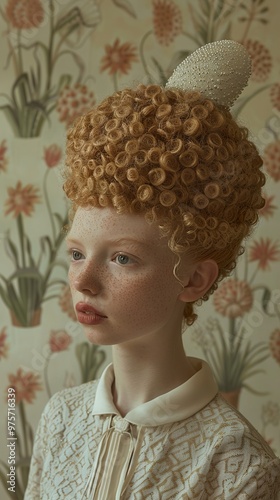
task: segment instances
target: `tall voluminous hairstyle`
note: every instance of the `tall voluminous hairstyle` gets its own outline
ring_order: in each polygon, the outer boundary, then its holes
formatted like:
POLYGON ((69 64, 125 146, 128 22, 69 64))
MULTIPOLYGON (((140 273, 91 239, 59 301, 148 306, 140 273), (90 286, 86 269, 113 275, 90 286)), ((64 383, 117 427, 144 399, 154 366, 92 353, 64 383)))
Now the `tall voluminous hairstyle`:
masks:
MULTIPOLYGON (((134 89, 124 89, 103 100, 97 107, 78 119, 68 133, 64 189, 67 196, 72 202, 72 214, 79 207, 114 207, 118 213, 131 213, 144 215, 147 221, 158 225, 163 235, 168 237, 169 247, 180 258, 185 253, 196 260, 213 259, 217 262, 219 269, 218 279, 202 300, 206 300, 217 287, 217 282, 232 271, 242 250, 242 242, 258 219, 258 211, 265 204, 260 191, 266 179, 260 169, 262 162, 255 146, 248 138, 248 130, 235 122, 229 110, 214 103, 196 92, 187 92, 176 89, 165 89, 157 85, 140 85, 134 89)), ((191 325, 196 316, 193 311, 193 304, 187 304, 185 310, 185 321, 191 325)))

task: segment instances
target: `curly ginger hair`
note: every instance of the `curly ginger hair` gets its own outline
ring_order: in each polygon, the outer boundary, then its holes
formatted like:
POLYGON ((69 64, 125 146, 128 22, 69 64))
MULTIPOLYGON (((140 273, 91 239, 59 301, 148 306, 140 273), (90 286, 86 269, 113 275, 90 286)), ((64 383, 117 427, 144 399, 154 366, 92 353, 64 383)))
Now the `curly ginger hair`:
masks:
MULTIPOLYGON (((118 213, 143 214, 148 222, 157 224, 163 235, 168 237, 169 247, 178 258, 185 253, 196 260, 213 259, 218 263, 219 273, 217 280, 202 299, 206 300, 217 287, 217 283, 231 272, 236 264, 236 259, 243 252, 242 241, 247 236, 258 219, 258 211, 265 204, 260 191, 266 179, 260 169, 262 162, 255 146, 248 138, 248 130, 236 123, 228 109, 217 105, 197 92, 187 92, 176 89, 165 89, 157 85, 140 85, 134 89, 124 89, 103 100, 97 107, 78 119, 68 133, 64 190, 67 196, 72 202, 73 214, 79 206, 114 207, 118 213)), ((184 314, 187 324, 192 324, 196 317, 193 310, 193 302, 185 306, 184 314)))

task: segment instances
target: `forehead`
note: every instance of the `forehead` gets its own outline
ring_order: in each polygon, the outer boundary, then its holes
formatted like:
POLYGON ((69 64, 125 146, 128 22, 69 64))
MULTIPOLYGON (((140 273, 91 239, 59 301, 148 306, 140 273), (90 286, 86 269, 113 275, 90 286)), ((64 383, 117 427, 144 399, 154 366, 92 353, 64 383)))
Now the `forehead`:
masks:
POLYGON ((159 239, 162 246, 165 238, 161 238, 159 229, 156 225, 148 223, 143 215, 127 214, 119 214, 115 209, 108 207, 104 208, 94 207, 88 207, 84 208, 80 207, 76 211, 71 228, 67 237, 67 239, 73 238, 77 239, 100 238, 113 239, 126 238, 152 245, 159 245, 159 239))

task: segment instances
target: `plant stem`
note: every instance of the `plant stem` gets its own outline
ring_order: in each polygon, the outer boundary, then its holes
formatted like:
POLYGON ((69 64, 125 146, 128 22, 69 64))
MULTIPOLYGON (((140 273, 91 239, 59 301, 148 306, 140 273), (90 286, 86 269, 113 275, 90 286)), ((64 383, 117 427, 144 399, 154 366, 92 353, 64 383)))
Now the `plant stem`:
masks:
POLYGON ((233 115, 236 120, 242 110, 249 101, 261 92, 271 87, 271 83, 269 83, 259 88, 247 97, 241 99, 237 101, 236 105, 233 107, 232 112, 233 115))
POLYGON ((50 220, 52 229, 53 241, 54 243, 55 241, 56 236, 55 231, 55 227, 52 214, 50 202, 47 189, 47 177, 49 173, 50 170, 47 169, 45 172, 43 182, 43 190, 46 204, 49 215, 50 220))
POLYGON ((19 410, 22 428, 23 432, 24 444, 24 455, 26 458, 29 454, 27 437, 26 430, 26 418, 24 405, 23 401, 20 401, 19 404, 19 410))
POLYGON ((198 48, 201 44, 201 42, 193 35, 186 31, 182 31, 182 35, 183 35, 188 38, 190 38, 194 43, 195 41, 195 43, 198 48))
MULTIPOLYGON (((29 454, 27 435, 26 430, 26 418, 24 405, 23 401, 19 401, 19 411, 23 433, 24 447, 24 458, 29 458, 31 453, 31 450, 29 454)), ((27 466, 23 464, 22 468, 22 472, 23 486, 26 487, 27 485, 28 477, 28 473, 27 466)))
POLYGON ((215 1, 211 3, 210 14, 208 21, 207 32, 207 38, 206 43, 208 43, 212 41, 213 31, 214 17, 214 13, 216 6, 216 0, 213 0, 215 1))
POLYGON ((47 392, 49 399, 50 399, 52 395, 51 392, 49 383, 48 378, 48 368, 51 355, 51 353, 50 353, 46 360, 46 362, 44 368, 44 376, 45 384, 47 392))
POLYGON ((24 230, 22 214, 20 213, 17 218, 17 223, 19 235, 20 244, 22 263, 22 267, 26 267, 26 263, 24 247, 24 230))
POLYGON ((114 74, 113 72, 113 77, 114 91, 117 92, 118 90, 117 76, 117 72, 115 72, 114 74))
POLYGON ((257 265, 256 268, 251 277, 249 281, 248 282, 248 283, 250 286, 253 282, 259 270, 259 268, 257 265))
POLYGON ((249 265, 247 254, 247 252, 244 260, 244 278, 243 276, 244 281, 248 281, 248 266, 249 268, 248 263, 249 265))
POLYGON ((230 328, 229 329, 229 334, 230 352, 231 356, 233 355, 234 351, 235 333, 235 318, 230 318, 229 323, 230 328))
POLYGON ((254 19, 255 15, 255 7, 253 2, 252 7, 252 8, 246 24, 243 36, 240 42, 241 43, 243 44, 245 41, 249 31, 251 25, 254 19))
POLYGON ((145 72, 148 78, 148 83, 152 83, 152 81, 153 81, 148 69, 148 66, 145 59, 144 54, 144 44, 147 39, 153 32, 152 30, 150 31, 148 31, 143 37, 140 43, 139 50, 140 56, 144 69, 145 72))
POLYGON ((17 34, 18 52, 18 61, 19 65, 18 68, 19 74, 20 76, 23 72, 23 64, 21 48, 21 33, 20 29, 18 29, 17 34))
POLYGON ((49 19, 50 23, 49 42, 48 50, 47 65, 47 74, 46 91, 46 95, 50 89, 51 85, 52 72, 53 68, 53 53, 54 31, 54 7, 53 0, 49 0, 49 14, 50 12, 49 19))

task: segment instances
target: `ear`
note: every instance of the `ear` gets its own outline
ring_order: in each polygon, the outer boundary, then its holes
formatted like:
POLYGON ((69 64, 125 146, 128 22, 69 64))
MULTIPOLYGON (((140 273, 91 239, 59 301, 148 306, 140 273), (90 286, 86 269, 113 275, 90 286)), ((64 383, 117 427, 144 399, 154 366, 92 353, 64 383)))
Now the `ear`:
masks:
POLYGON ((209 290, 216 279, 218 275, 218 267, 217 263, 213 260, 206 260, 194 264, 193 269, 186 279, 186 283, 183 290, 180 293, 178 297, 181 301, 186 302, 193 302, 197 300, 202 297, 209 290))

